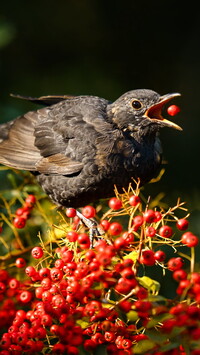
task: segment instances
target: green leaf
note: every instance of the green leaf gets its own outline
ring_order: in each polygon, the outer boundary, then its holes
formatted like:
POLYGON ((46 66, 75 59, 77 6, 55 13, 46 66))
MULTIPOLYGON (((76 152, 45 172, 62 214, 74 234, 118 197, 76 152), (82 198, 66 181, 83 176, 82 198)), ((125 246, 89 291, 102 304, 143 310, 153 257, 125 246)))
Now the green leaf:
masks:
POLYGON ((162 347, 160 350, 163 352, 166 352, 170 350, 180 348, 178 347, 182 344, 181 340, 180 343, 176 341, 176 342, 171 341, 169 342, 167 343, 169 344, 166 344, 163 346, 162 347))
POLYGON ((149 329, 155 327, 158 323, 162 323, 163 321, 171 318, 172 317, 169 313, 165 313, 163 314, 162 314, 155 316, 149 321, 148 321, 147 325, 147 329, 149 329))
POLYGON ((77 324, 81 326, 82 329, 86 329, 89 325, 90 323, 84 320, 80 319, 78 321, 77 319, 77 324))
POLYGON ((154 348, 156 344, 152 341, 147 339, 146 339, 139 341, 133 348, 133 353, 136 354, 144 354, 148 351, 154 348))
POLYGON ((134 261, 135 262, 137 260, 138 256, 138 251, 135 251, 135 250, 131 252, 123 257, 125 259, 130 259, 134 261))
POLYGON ((151 341, 155 342, 157 344, 161 344, 165 342, 168 338, 168 334, 163 334, 156 330, 156 329, 152 329, 150 330, 146 330, 145 334, 149 337, 151 341))
POLYGON ((140 285, 146 288, 150 291, 155 295, 156 293, 157 295, 160 289, 160 283, 158 281, 154 280, 149 277, 145 276, 141 277, 139 277, 137 278, 140 285))

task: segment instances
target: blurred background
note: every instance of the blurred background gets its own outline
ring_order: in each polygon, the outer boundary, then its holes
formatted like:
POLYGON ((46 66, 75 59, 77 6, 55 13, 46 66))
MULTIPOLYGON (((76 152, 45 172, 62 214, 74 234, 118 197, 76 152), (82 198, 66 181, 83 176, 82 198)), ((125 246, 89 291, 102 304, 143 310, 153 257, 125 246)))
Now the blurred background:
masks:
MULTIPOLYGON (((114 100, 126 91, 137 88, 150 88, 162 94, 170 92, 179 92, 183 95, 175 101, 181 108, 181 113, 173 119, 184 128, 182 133, 168 128, 162 130, 161 135, 165 159, 168 163, 163 177, 159 182, 148 187, 154 196, 163 191, 171 205, 175 204, 178 197, 186 201, 192 213, 193 231, 200 232, 200 218, 199 149, 199 132, 200 128, 199 111, 200 48, 199 41, 200 35, 199 10, 187 2, 159 1, 86 0, 30 1, 23 0, 17 1, 12 0, 1 2, 0 19, 0 122, 4 122, 12 119, 28 110, 35 109, 33 104, 9 97, 9 93, 34 96, 53 94, 91 94, 114 100)), ((6 186, 6 174, 1 173, 1 186, 6 186)))

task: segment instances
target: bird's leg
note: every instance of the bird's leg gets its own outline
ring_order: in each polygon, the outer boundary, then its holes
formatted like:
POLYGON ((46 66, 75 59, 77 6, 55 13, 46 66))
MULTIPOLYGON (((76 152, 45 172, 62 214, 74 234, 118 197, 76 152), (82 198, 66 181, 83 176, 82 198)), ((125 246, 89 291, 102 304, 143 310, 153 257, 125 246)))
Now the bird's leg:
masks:
POLYGON ((76 214, 83 223, 89 230, 90 246, 91 247, 93 247, 94 239, 104 239, 100 236, 103 235, 104 233, 103 229, 99 227, 97 222, 93 219, 86 218, 86 217, 77 210, 76 209, 76 214))

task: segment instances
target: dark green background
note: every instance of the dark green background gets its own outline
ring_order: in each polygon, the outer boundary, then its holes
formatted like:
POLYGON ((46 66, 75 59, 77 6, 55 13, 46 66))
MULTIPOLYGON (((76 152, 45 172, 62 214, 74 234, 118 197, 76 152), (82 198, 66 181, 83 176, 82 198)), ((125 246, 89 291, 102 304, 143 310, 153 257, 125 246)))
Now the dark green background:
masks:
POLYGON ((199 133, 200 129, 199 104, 200 51, 199 40, 200 35, 199 18, 199 9, 191 2, 157 1, 101 1, 89 0, 27 1, 23 0, 17 1, 12 0, 1 2, 0 21, 0 122, 11 119, 27 110, 35 108, 32 104, 10 98, 8 93, 15 93, 34 96, 49 94, 94 94, 113 100, 126 91, 136 88, 150 88, 162 94, 170 92, 181 92, 182 97, 176 101, 181 107, 181 114, 173 119, 185 129, 181 133, 167 128, 162 130, 161 134, 165 158, 168 162, 165 175, 160 182, 151 186, 154 196, 161 191, 166 192, 166 199, 170 199, 172 205, 178 196, 188 201, 189 205, 193 212, 193 218, 195 229, 200 230, 199 215, 200 206, 199 169, 199 133))

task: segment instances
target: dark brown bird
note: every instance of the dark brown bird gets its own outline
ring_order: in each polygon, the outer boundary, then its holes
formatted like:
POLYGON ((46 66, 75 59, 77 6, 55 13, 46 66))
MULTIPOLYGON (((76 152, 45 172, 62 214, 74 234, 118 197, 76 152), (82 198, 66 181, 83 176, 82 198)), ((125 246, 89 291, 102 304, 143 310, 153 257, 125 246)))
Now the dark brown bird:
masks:
POLYGON ((10 122, 0 125, 0 163, 18 169, 29 170, 34 174, 44 190, 56 204, 63 206, 80 207, 97 199, 112 196, 115 184, 119 190, 123 187, 127 188, 129 183, 135 179, 140 179, 142 185, 154 177, 161 163, 161 148, 158 133, 159 129, 166 126, 181 130, 179 126, 174 123, 163 118, 161 113, 164 103, 181 94, 175 93, 162 96, 152 90, 140 89, 127 92, 112 103, 102 98, 94 96, 44 96, 39 98, 21 97, 47 106, 35 111, 31 111, 10 122))

